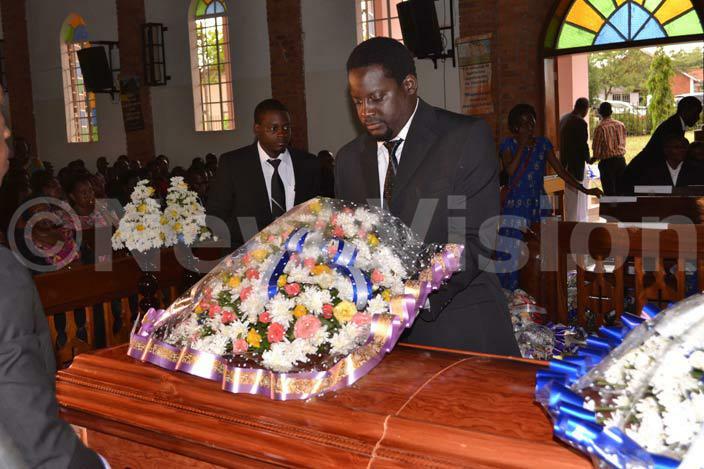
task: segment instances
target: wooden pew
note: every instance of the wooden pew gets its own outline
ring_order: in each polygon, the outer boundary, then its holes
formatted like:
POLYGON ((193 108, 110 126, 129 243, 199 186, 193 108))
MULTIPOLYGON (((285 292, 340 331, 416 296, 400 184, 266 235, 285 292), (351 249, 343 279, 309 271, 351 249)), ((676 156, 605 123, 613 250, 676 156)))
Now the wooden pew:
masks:
MULTIPOLYGON (((115 256, 111 271, 100 271, 101 265, 87 265, 39 275, 34 278, 48 320, 59 368, 66 366, 76 355, 96 348, 96 315, 101 314, 100 308, 95 307, 101 304, 106 346, 113 346, 128 342, 130 330, 134 319, 137 315, 137 301, 143 297, 138 290, 138 283, 143 274, 137 262, 131 255, 115 256), (60 314, 65 318, 65 343, 59 346, 56 339, 60 332, 57 328, 57 318, 60 314), (84 339, 80 338, 78 332, 80 327, 76 319, 78 309, 85 309, 84 339), (119 301, 119 320, 114 316, 113 305, 119 301)), ((161 251, 161 269, 154 274, 158 282, 157 300, 163 306, 167 306, 181 293, 184 279, 184 269, 177 260, 172 249, 161 251), (161 292, 169 291, 165 298, 161 292)), ((58 318, 61 324, 63 318, 58 318)))
POLYGON ((661 229, 642 226, 625 226, 614 223, 584 223, 547 221, 542 227, 535 226, 532 231, 539 235, 528 239, 529 263, 521 270, 521 283, 551 315, 552 321, 564 323, 568 322, 567 270, 577 270, 577 322, 586 327, 585 313, 588 308, 595 314, 595 327, 604 324, 607 314, 614 309, 617 320, 624 311, 624 291, 626 287, 633 288, 635 297, 635 311, 639 312, 647 303, 654 303, 661 307, 685 297, 685 263, 692 260, 697 267, 697 285, 699 290, 704 290, 704 225, 667 225, 661 229), (674 275, 668 271, 674 266, 674 275))

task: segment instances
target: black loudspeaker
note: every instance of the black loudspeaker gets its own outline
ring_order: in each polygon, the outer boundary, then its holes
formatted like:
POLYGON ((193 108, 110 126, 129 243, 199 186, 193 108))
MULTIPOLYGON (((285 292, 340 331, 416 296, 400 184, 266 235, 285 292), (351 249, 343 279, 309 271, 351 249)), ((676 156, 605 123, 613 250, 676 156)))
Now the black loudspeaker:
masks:
POLYGON ((443 53, 442 37, 440 32, 434 0, 410 0, 397 3, 397 10, 404 43, 417 58, 424 58, 438 56, 443 53))
POLYGON ((96 46, 79 50, 77 54, 83 77, 84 84, 88 92, 103 92, 112 90, 114 87, 112 72, 106 54, 105 48, 101 46, 96 46))

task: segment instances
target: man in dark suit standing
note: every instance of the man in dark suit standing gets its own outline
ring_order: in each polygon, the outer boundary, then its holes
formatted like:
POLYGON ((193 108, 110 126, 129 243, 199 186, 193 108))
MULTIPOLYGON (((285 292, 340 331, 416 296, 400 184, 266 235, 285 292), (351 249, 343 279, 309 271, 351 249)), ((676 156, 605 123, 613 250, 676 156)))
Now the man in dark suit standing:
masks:
POLYGON ((652 166, 663 167, 664 157, 664 142, 672 135, 684 138, 686 129, 695 125, 698 120, 702 110, 702 103, 695 97, 690 96, 682 99, 678 104, 676 113, 664 121, 656 128, 647 144, 643 149, 628 165, 623 175, 621 186, 621 192, 632 195, 634 187, 644 174, 651 172, 652 166))
POLYGON ((430 106, 417 97, 418 83, 412 56, 407 48, 394 39, 379 37, 362 42, 352 52, 347 63, 349 89, 358 117, 367 132, 341 148, 336 158, 335 174, 336 196, 347 201, 380 204, 418 232, 428 242, 465 244, 464 271, 453 276, 447 285, 430 297, 429 310, 422 313, 405 339, 410 343, 509 355, 518 355, 505 297, 494 274, 488 271, 496 233, 499 209, 498 164, 491 130, 485 122, 477 118, 456 114, 430 106))
MULTIPOLYGON (((0 245, 0 283, 2 290, 0 297, 0 437, 10 437, 0 447, 4 458, 22 458, 22 461, 2 459, 11 467, 72 468, 102 468, 103 464, 98 455, 84 446, 69 424, 59 418, 57 402, 55 396, 55 359, 47 321, 37 291, 29 273, 17 260, 11 251, 0 245)), ((11 135, 0 113, 0 182, 8 169, 8 148, 5 140, 11 135)), ((0 90, 0 106, 4 97, 0 90)))
POLYGON ((225 221, 230 231, 232 249, 236 249, 251 237, 294 206, 320 194, 320 164, 315 155, 289 148, 292 129, 288 110, 280 101, 268 99, 258 104, 254 113, 254 132, 257 140, 251 145, 226 153, 221 156, 215 180, 209 190, 206 212, 225 221))
POLYGON ((654 162, 638 175, 635 181, 636 185, 655 186, 687 187, 691 185, 696 185, 700 178, 700 169, 695 161, 687 158, 689 143, 686 138, 675 133, 663 136, 663 148, 664 158, 660 161, 654 162))
MULTIPOLYGON (((584 185, 586 174, 586 165, 590 159, 588 141, 589 137, 587 123, 585 119, 589 112, 589 100, 583 97, 576 100, 573 110, 561 118, 559 127, 560 159, 563 165, 567 170, 580 184, 584 185)), ((572 187, 566 186, 565 191, 565 216, 568 221, 588 221, 588 195, 578 191, 572 187)))

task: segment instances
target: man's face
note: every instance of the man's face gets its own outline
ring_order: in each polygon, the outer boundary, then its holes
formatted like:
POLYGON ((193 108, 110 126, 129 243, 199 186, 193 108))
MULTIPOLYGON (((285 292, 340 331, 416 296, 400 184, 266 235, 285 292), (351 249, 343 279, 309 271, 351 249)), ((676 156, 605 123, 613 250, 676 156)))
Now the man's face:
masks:
POLYGON ((260 123, 255 123, 254 128, 254 132, 261 146, 270 157, 275 158, 285 151, 291 140, 291 129, 290 118, 288 112, 280 111, 267 111, 262 115, 260 123))
POLYGON ((688 142, 684 139, 676 139, 668 141, 663 148, 666 158, 670 161, 674 163, 679 163, 683 161, 686 157, 688 149, 688 142))
POLYGON ((699 119, 702 109, 701 107, 693 106, 683 110, 681 114, 682 119, 687 126, 690 127, 694 126, 699 119))
MULTIPOLYGON (((7 140, 10 136, 10 131, 5 122, 4 116, 0 111, 0 185, 2 184, 2 180, 9 169, 9 149, 7 144, 7 140)), ((4 92, 0 89, 0 107, 4 101, 4 92)))
POLYGON ((358 118, 369 134, 379 141, 389 140, 398 134, 412 114, 416 106, 417 90, 417 79, 412 75, 408 75, 400 86, 393 78, 387 77, 381 65, 371 65, 371 66, 352 69, 348 74, 348 80, 350 95, 355 106, 358 118))

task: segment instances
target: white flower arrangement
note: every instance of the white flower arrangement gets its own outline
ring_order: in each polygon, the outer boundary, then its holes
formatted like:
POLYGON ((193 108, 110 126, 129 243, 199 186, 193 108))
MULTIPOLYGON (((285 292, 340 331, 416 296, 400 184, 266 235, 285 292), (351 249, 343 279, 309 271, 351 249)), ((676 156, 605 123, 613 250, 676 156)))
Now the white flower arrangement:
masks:
POLYGON ((159 202, 152 197, 155 192, 146 179, 138 182, 131 196, 131 202, 126 205, 124 215, 119 223, 118 229, 112 236, 112 246, 115 251, 124 248, 141 252, 172 246, 180 242, 186 245, 190 245, 197 241, 203 241, 208 239, 212 236, 205 223, 205 209, 199 201, 195 192, 191 191, 181 177, 174 177, 168 190, 165 209, 162 213, 159 202))

